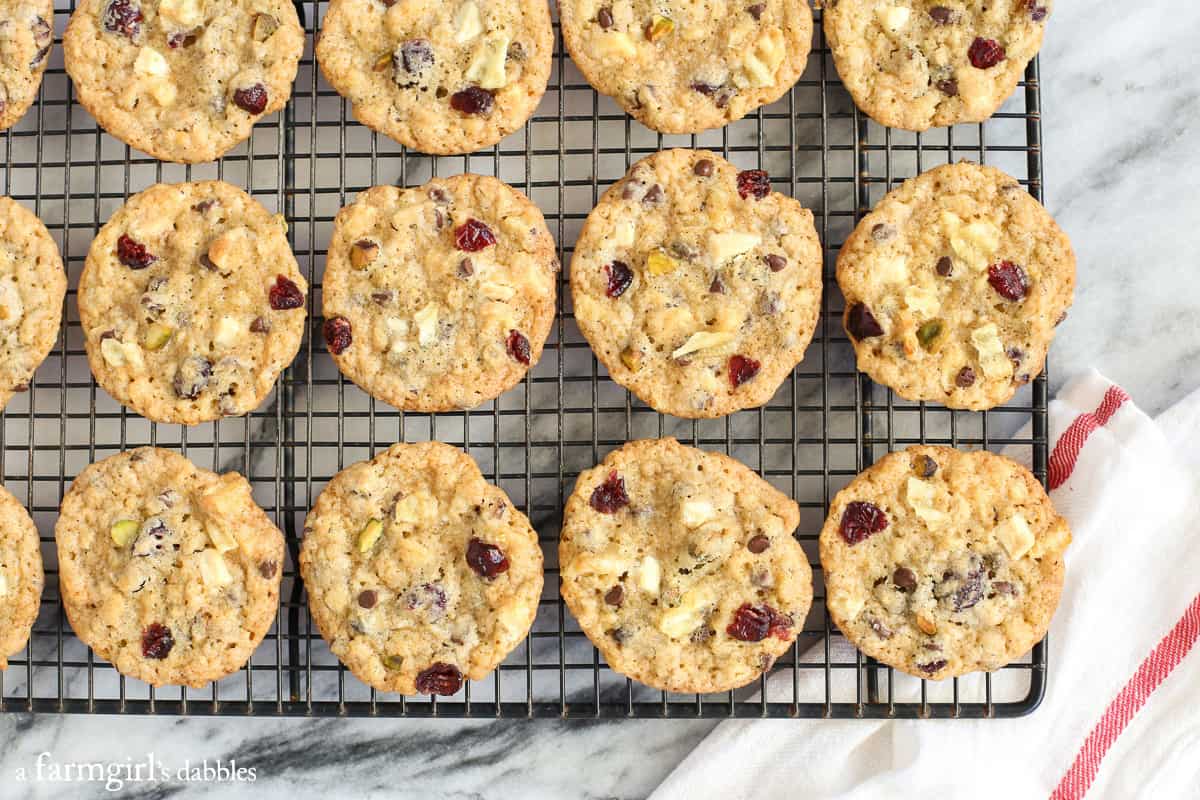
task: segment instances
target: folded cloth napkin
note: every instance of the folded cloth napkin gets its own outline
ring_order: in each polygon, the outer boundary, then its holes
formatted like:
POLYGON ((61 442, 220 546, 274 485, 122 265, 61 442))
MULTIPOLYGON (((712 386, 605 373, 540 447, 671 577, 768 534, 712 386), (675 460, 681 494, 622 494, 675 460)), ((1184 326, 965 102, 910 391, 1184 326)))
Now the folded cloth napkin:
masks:
MULTIPOLYGON (((668 777, 652 798, 792 799, 937 797, 994 798, 1200 798, 1200 516, 1200 390, 1154 421, 1145 415, 1121 389, 1093 371, 1071 382, 1048 408, 1053 445, 1048 473, 1052 499, 1073 528, 1062 601, 1050 629, 1047 692, 1041 707, 1025 718, 994 720, 740 720, 721 723, 668 777)), ((823 680, 817 669, 801 672, 801 680, 823 680)), ((816 685, 805 696, 824 691, 816 685)), ((791 673, 774 677, 790 682, 791 673)))

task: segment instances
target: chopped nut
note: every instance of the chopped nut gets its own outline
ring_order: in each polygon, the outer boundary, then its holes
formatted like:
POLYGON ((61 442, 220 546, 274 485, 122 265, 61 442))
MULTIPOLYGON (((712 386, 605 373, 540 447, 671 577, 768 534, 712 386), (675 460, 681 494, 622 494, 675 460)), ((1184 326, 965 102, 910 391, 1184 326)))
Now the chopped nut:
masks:
POLYGON ((143 337, 143 347, 148 350, 153 351, 157 351, 167 344, 173 334, 173 328, 164 324, 155 322, 149 325, 143 337))
POLYGON ((643 361, 643 353, 639 350, 627 347, 623 349, 620 355, 621 360, 625 367, 632 371, 637 371, 640 367, 643 361))
POLYGON ((351 249, 350 256, 352 266, 357 269, 363 269, 375 260, 379 253, 380 249, 378 244, 368 239, 363 239, 354 243, 351 249))
POLYGON ((922 347, 928 350, 943 332, 943 322, 939 319, 928 321, 921 325, 917 332, 917 338, 922 347))
POLYGON ((263 42, 272 36, 279 26, 279 22, 274 16, 263 13, 259 13, 254 16, 252 31, 252 36, 256 42, 263 42))
POLYGON ((367 523, 360 531, 357 537, 357 547, 360 553, 367 553, 372 549, 381 537, 383 532, 383 521, 377 518, 372 518, 367 523))
POLYGON ((646 26, 645 33, 646 39, 652 42, 658 41, 673 32, 675 27, 674 21, 667 17, 657 14, 652 17, 650 23, 646 26))
POLYGON ((915 617, 917 626, 923 633, 931 636, 937 633, 937 625, 933 620, 921 613, 917 613, 915 617))
POLYGON ((664 251, 660 249, 649 254, 647 258, 646 265, 647 271, 654 275, 664 275, 669 273, 676 269, 679 265, 678 261, 664 251))
POLYGON ((389 654, 384 656, 382 660, 383 665, 386 669, 395 671, 401 669, 403 665, 403 660, 402 656, 389 654))
POLYGON ((719 332, 701 331, 691 335, 688 340, 671 354, 672 359, 676 359, 698 351, 720 347, 732 341, 736 335, 732 332, 719 332))
POLYGON ((119 547, 124 547, 130 544, 136 536, 140 527, 138 521, 127 519, 123 519, 113 523, 110 529, 110 536, 114 544, 119 547))

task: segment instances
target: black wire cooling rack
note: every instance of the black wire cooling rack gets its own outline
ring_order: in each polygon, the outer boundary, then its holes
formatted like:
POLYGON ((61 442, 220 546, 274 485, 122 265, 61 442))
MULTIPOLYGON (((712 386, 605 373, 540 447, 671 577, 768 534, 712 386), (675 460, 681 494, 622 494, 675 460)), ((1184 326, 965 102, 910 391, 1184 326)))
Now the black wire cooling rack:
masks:
POLYGON ((726 128, 695 136, 661 136, 642 127, 589 87, 557 44, 551 83, 532 121, 495 148, 465 157, 430 157, 410 152, 354 122, 347 106, 319 76, 310 47, 325 3, 298 3, 309 39, 291 101, 282 113, 259 122, 251 140, 215 164, 189 167, 159 163, 107 136, 74 100, 58 44, 73 4, 55 12, 56 44, 37 104, 0 141, 0 190, 36 211, 59 241, 71 277, 63 335, 27 391, 10 401, 0 427, 0 478, 31 510, 41 532, 48 579, 31 643, 0 676, 0 710, 129 714, 510 717, 1010 717, 1032 712, 1045 692, 1046 647, 1040 643, 1027 658, 996 673, 928 684, 866 659, 835 632, 827 615, 815 543, 831 496, 883 453, 916 442, 1001 450, 1024 459, 1044 482, 1047 462, 1046 379, 1039 376, 1008 405, 986 413, 959 412, 903 401, 858 373, 840 322, 842 301, 833 278, 834 257, 855 222, 897 182, 942 163, 966 158, 999 166, 1042 199, 1038 62, 1031 64, 1013 98, 988 123, 915 134, 881 128, 856 111, 837 77, 817 19, 814 47, 803 77, 783 99, 726 128), (670 146, 710 147, 743 168, 766 168, 776 189, 797 197, 814 212, 825 253, 825 292, 821 322, 805 359, 766 407, 717 420, 689 421, 658 415, 606 378, 573 322, 565 274, 559 278, 559 314, 541 360, 523 383, 483 408, 446 415, 402 413, 371 399, 339 376, 319 337, 321 269, 334 214, 359 191, 380 182, 407 185, 465 171, 493 173, 530 195, 546 216, 565 266, 583 220, 603 190, 645 154, 670 146), (712 695, 669 695, 634 683, 607 669, 558 598, 556 546, 562 506, 577 474, 629 439, 666 435, 739 458, 798 501, 803 511, 798 536, 815 567, 816 599, 799 641, 766 678, 738 691, 712 695), (547 583, 533 632, 493 675, 441 700, 375 693, 339 666, 311 623, 295 564, 304 515, 324 483, 340 469, 394 443, 429 438, 463 446, 532 519, 547 553, 547 583), (309 337, 268 401, 250 416, 189 428, 153 424, 125 410, 95 386, 87 366, 73 288, 96 230, 131 194, 152 184, 218 177, 244 187, 265 205, 286 215, 293 248, 311 284, 309 337), (251 480, 256 498, 286 533, 289 555, 276 623, 246 668, 205 689, 153 689, 100 661, 70 632, 58 595, 53 526, 61 497, 83 466, 118 451, 145 444, 177 449, 202 466, 240 471, 251 480))

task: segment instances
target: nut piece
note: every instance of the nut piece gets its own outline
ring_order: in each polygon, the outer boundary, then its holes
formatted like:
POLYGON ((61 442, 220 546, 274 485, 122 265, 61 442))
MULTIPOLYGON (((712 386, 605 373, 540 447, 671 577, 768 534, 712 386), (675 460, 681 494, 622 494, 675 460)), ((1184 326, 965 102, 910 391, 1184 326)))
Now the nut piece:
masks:
POLYGON ((675 27, 674 21, 667 17, 656 14, 652 18, 650 23, 646 26, 645 33, 646 39, 652 42, 657 41, 672 33, 675 27))
POLYGON ((357 537, 357 546, 360 553, 367 553, 373 548, 381 537, 383 532, 383 521, 377 518, 373 518, 362 528, 357 537))
POLYGON ((720 347, 732 341, 735 337, 734 332, 719 332, 701 331, 692 334, 687 341, 670 354, 672 359, 677 359, 695 352, 720 347))
POLYGON ((937 634, 937 625, 933 620, 921 613, 917 613, 915 618, 917 626, 923 633, 931 636, 937 634))
POLYGON ((173 329, 169 326, 156 322, 149 325, 143 336, 143 347, 148 350, 153 351, 157 351, 167 344, 173 334, 173 329))
POLYGON ((720 264, 737 257, 752 250, 761 243, 761 237, 754 234, 735 231, 710 234, 708 246, 714 262, 720 264))
POLYGON ((114 544, 119 547, 123 547, 128 546, 136 536, 140 527, 138 521, 127 519, 121 519, 111 525, 110 530, 110 536, 114 544))
POLYGON ((279 27, 279 22, 274 16, 263 13, 257 13, 254 18, 252 28, 252 36, 256 42, 263 42, 270 38, 279 27))
POLYGON ((350 258, 352 266, 357 269, 363 269, 370 264, 377 258, 380 248, 378 244, 368 239, 363 239, 354 243, 351 249, 350 258))
POLYGON ((623 365, 631 371, 637 371, 642 364, 644 357, 642 351, 628 347, 621 351, 620 357, 623 365))

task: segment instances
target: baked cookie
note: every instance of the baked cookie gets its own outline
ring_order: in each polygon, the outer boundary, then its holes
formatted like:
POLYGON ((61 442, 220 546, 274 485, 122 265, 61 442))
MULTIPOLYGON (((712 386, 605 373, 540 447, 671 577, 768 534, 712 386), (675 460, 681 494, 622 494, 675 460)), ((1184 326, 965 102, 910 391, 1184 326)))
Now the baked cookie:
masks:
POLYGON ((4 407, 15 393, 27 390, 37 368, 50 352, 59 335, 64 297, 67 289, 67 278, 57 246, 44 225, 34 214, 8 197, 0 197, 0 408, 4 407))
POLYGON ((776 658, 786 652, 802 628, 812 600, 812 572, 802 548, 792 535, 800 520, 798 505, 739 462, 725 455, 697 450, 667 439, 633 441, 608 455, 600 465, 582 473, 565 507, 559 554, 563 598, 584 631, 612 669, 649 686, 671 692, 719 692, 743 686, 768 670, 776 658))
POLYGON ((328 82, 351 103, 354 116, 362 123, 412 149, 431 154, 466 154, 492 145, 522 126, 532 115, 546 89, 551 70, 554 40, 547 0, 453 0, 443 3, 420 0, 332 0, 324 18, 316 48, 317 61, 328 82))
POLYGON ((1012 93, 1030 60, 1037 54, 1054 0, 825 0, 823 26, 839 76, 859 108, 882 125, 914 131, 988 119, 1012 93))
POLYGON ((525 195, 490 176, 460 175, 408 189, 383 185, 366 190, 336 216, 322 284, 325 341, 341 371, 371 395, 401 409, 432 412, 475 407, 513 387, 539 359, 555 315, 557 261, 554 243, 541 213, 525 195))
POLYGON ((943 447, 915 446, 890 454, 858 476, 834 498, 820 537, 820 557, 824 572, 828 607, 835 625, 865 654, 912 675, 937 680, 979 670, 993 671, 1025 654, 1044 636, 1057 605, 1064 580, 1064 552, 1072 539, 1066 521, 1056 513, 1045 491, 1030 472, 1009 459, 985 451, 965 452, 943 447))
POLYGON ((63 37, 65 63, 78 99, 106 131, 127 144, 162 160, 191 163, 214 160, 250 136, 253 124, 263 116, 281 110, 289 98, 306 38, 293 4, 284 0, 227 0, 218 3, 201 0, 80 0, 63 37))
POLYGON ((156 685, 181 684, 197 688, 232 673, 245 664, 264 637, 276 615, 284 552, 284 537, 252 499, 250 483, 234 471, 220 475, 197 467, 176 452, 147 447, 113 455, 87 467, 76 479, 63 500, 55 531, 63 602, 71 626, 80 639, 124 675, 156 685))
POLYGON ((715 417, 766 403, 802 358, 815 329, 820 309, 822 254, 810 212, 795 200, 771 191, 768 175, 760 170, 741 171, 712 152, 677 149, 656 153, 635 164, 624 178, 609 188, 588 217, 577 242, 571 264, 571 286, 576 322, 612 378, 657 411, 681 417, 715 417))
POLYGON ((492 671, 527 634, 535 618, 543 584, 543 558, 534 529, 500 489, 487 483, 470 455, 440 442, 396 444, 370 461, 359 462, 337 474, 324 489, 306 520, 300 565, 313 618, 332 651, 360 680, 379 690, 409 694, 455 695, 465 679, 479 680, 492 671))
POLYGON ((744 4, 708 0, 563 0, 558 5, 564 41, 577 67, 596 91, 612 97, 625 111, 650 128, 668 134, 693 133, 722 126, 739 119, 759 107, 776 101, 793 86, 804 70, 811 45, 813 21, 807 0, 748 0, 744 4))
POLYGON ((1049 345, 1072 300, 1076 262, 1068 239, 1046 210, 1012 178, 993 168, 964 162, 941 166, 908 180, 887 194, 860 222, 837 255, 837 279, 845 298, 844 326, 856 351, 858 368, 908 400, 940 402, 949 408, 983 410, 1003 403, 1043 369, 1049 345))
POLYGON ((0 486, 0 671, 8 667, 7 657, 17 653, 26 646, 39 611, 44 579, 38 531, 31 517, 21 504, 8 490, 0 486))
POLYGON ((273 388, 280 373, 295 358, 305 327, 305 282, 285 237, 286 223, 240 189, 220 180, 169 185, 158 184, 131 197, 100 230, 88 253, 78 291, 79 312, 90 366, 98 383, 115 399, 147 418, 159 422, 192 424, 245 414, 259 406, 273 388))
POLYGON ((53 40, 53 26, 54 12, 52 0, 4 0, 0 5, 0 131, 9 128, 23 116, 36 98, 49 58, 53 40))

